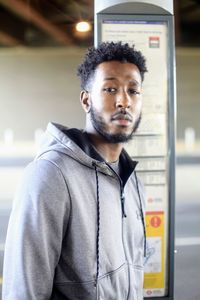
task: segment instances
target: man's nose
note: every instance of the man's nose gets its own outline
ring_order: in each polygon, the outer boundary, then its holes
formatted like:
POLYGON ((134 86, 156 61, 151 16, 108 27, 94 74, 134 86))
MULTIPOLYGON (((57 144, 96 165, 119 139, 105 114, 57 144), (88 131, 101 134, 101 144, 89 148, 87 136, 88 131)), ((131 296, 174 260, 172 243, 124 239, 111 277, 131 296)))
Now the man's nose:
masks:
POLYGON ((127 91, 123 91, 119 93, 117 98, 116 105, 117 108, 130 108, 130 106, 131 104, 129 95, 125 92, 127 91))

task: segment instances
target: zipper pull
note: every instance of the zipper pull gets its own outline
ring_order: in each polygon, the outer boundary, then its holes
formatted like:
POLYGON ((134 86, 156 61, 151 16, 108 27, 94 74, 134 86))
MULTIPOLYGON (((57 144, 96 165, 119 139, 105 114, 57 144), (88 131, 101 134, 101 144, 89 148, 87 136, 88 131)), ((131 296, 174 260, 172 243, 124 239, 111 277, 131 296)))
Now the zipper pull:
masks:
POLYGON ((124 192, 122 189, 121 194, 121 198, 122 212, 122 217, 127 217, 126 213, 125 212, 125 199, 124 192))

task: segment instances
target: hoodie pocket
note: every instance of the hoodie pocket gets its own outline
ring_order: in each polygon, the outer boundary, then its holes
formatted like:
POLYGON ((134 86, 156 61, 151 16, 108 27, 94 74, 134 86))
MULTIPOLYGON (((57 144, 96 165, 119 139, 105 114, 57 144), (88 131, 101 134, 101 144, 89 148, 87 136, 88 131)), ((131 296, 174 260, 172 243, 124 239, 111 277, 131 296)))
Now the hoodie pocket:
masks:
POLYGON ((99 277, 98 283, 96 287, 94 281, 83 282, 77 283, 79 282, 70 282, 56 283, 53 289, 51 300, 127 300, 129 287, 128 268, 127 264, 125 263, 117 269, 99 277))
POLYGON ((127 299, 128 293, 128 288, 129 284, 128 275, 127 264, 124 264, 116 270, 108 273, 100 277, 98 283, 98 295, 97 299, 100 300, 123 300, 127 299))
POLYGON ((68 282, 58 283, 54 286, 52 295, 51 300, 95 300, 96 298, 96 290, 95 283, 94 281, 91 281, 87 282, 80 282, 82 283, 74 282, 68 282))

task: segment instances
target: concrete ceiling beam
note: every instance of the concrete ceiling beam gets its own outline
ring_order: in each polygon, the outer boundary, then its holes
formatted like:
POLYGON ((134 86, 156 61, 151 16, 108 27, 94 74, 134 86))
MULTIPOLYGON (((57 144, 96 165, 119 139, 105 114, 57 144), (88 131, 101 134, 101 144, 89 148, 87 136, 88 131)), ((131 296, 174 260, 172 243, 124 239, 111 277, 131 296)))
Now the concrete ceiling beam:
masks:
POLYGON ((0 44, 7 46, 16 46, 21 44, 21 42, 7 33, 6 33, 2 31, 0 31, 0 44))
POLYGON ((23 2, 20 0, 0 0, 0 4, 6 8, 19 16, 29 22, 33 24, 41 30, 48 34, 49 35, 56 41, 62 45, 67 45, 72 44, 71 38, 64 32, 58 28, 53 24, 46 19, 37 11, 32 7, 25 2, 23 2))

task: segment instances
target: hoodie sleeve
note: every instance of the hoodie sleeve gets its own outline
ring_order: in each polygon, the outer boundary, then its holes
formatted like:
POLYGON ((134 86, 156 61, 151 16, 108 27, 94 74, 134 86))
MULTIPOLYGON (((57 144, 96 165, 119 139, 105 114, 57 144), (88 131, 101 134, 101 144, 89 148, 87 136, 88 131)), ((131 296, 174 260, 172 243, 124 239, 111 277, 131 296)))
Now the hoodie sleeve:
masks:
POLYGON ((68 190, 63 176, 59 168, 52 163, 46 160, 39 160, 30 164, 26 170, 19 190, 15 199, 9 222, 5 250, 3 280, 3 292, 2 300, 45 300, 50 299, 52 290, 55 269, 59 259, 61 251, 63 237, 66 230, 70 211, 70 202, 68 190))

